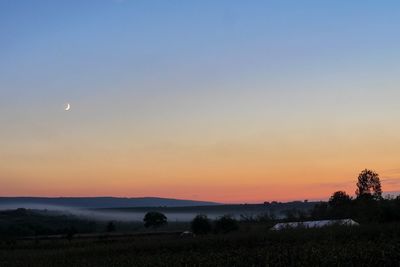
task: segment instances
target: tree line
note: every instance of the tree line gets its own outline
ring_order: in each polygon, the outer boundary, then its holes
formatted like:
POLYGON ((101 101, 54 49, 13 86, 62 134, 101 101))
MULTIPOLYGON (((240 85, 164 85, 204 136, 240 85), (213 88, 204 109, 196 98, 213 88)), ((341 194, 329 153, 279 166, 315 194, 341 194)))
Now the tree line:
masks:
POLYGON ((356 185, 355 197, 353 198, 344 191, 338 191, 334 192, 327 202, 321 202, 316 205, 311 212, 311 218, 316 219, 336 219, 351 218, 356 220, 359 222, 385 222, 400 221, 400 196, 395 197, 391 196, 383 197, 379 174, 372 170, 366 169, 359 174, 356 185))
MULTIPOLYGON (((355 196, 354 198, 344 191, 340 190, 333 193, 327 202, 322 201, 318 203, 308 212, 300 210, 286 210, 284 221, 303 220, 344 219, 350 218, 362 223, 371 222, 385 222, 400 221, 400 196, 395 197, 391 196, 383 197, 383 193, 381 184, 379 174, 372 170, 364 169, 358 176, 356 185, 355 196)), ((191 222, 191 229, 196 234, 205 234, 210 232, 225 233, 238 229, 238 221, 232 217, 227 215, 221 217, 212 222, 206 215, 197 215, 191 222)), ((163 225, 167 224, 167 217, 163 214, 159 212, 148 212, 143 219, 145 228, 157 228, 163 225)), ((268 213, 259 215, 255 218, 251 217, 242 216, 242 221, 246 222, 257 221, 271 222, 283 221, 276 218, 275 214, 268 213)))
MULTIPOLYGON (((213 221, 205 215, 200 214, 195 217, 190 223, 191 229, 194 234, 207 234, 211 232, 218 233, 226 233, 237 230, 239 228, 238 221, 234 218, 228 215, 222 216, 213 221)), ((167 217, 162 213, 153 211, 145 214, 143 221, 146 228, 157 228, 167 224, 167 217)))

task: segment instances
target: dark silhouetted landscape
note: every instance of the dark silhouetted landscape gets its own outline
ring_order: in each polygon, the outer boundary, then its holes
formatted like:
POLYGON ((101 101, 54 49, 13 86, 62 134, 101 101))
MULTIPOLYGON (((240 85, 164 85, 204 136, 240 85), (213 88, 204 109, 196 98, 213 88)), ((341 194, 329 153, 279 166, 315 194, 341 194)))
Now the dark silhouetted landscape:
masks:
POLYGON ((376 172, 366 169, 361 172, 356 183, 356 197, 351 197, 344 191, 335 191, 328 201, 313 202, 297 201, 284 203, 273 201, 260 204, 220 205, 222 204, 179 200, 157 199, 140 199, 138 203, 156 203, 160 206, 136 207, 109 207, 118 203, 135 203, 136 199, 94 198, 65 198, 61 199, 43 198, 2 198, 3 203, 22 206, 19 208, 0 211, 1 258, 5 266, 71 266, 75 265, 98 266, 200 266, 261 266, 265 265, 284 266, 342 266, 396 266, 400 259, 399 249, 400 227, 400 196, 391 196, 383 197, 379 176, 376 172), (30 209, 13 201, 24 203, 29 199, 36 205, 48 205, 54 209, 30 209), (60 204, 74 206, 67 209, 60 204), (286 226, 275 228, 278 223, 286 226), (192 206, 184 206, 185 202, 192 206), (353 224, 345 224, 349 220, 353 224))

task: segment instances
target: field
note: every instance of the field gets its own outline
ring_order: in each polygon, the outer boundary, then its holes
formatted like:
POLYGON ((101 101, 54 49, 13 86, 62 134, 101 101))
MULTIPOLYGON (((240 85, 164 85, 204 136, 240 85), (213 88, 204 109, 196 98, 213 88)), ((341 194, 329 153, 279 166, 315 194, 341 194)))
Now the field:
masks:
POLYGON ((97 266, 101 267, 122 266, 213 266, 400 266, 400 223, 394 223, 362 225, 358 227, 331 227, 320 229, 294 229, 277 232, 269 231, 269 226, 262 223, 241 223, 239 231, 226 234, 211 234, 203 236, 189 237, 184 238, 175 233, 165 234, 142 235, 122 237, 96 237, 84 239, 75 238, 70 241, 62 238, 55 240, 25 241, 2 241, 0 247, 0 266, 42 267, 51 266, 97 266))

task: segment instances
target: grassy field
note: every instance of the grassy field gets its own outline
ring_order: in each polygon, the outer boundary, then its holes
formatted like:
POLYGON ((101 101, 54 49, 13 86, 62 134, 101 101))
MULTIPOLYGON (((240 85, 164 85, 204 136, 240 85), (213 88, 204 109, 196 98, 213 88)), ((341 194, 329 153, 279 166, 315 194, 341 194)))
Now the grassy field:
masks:
POLYGON ((0 266, 33 266, 37 267, 56 266, 165 266, 301 266, 400 266, 400 223, 362 225, 358 227, 332 227, 321 229, 295 229, 278 232, 269 231, 267 225, 256 223, 242 223, 239 231, 223 235, 211 235, 183 238, 176 234, 166 235, 146 235, 112 238, 74 239, 70 241, 64 239, 44 241, 19 241, 15 242, 3 241, 0 246, 0 266))

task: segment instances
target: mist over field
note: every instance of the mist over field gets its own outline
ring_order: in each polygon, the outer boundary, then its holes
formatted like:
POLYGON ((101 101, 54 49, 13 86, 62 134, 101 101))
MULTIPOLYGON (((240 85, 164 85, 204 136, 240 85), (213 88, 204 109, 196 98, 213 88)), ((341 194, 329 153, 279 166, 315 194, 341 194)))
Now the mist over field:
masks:
MULTIPOLYGON (((15 205, 11 204, 12 205, 0 205, 0 211, 9 210, 15 210, 21 208, 33 210, 39 213, 42 213, 58 215, 71 215, 86 219, 94 220, 99 221, 116 221, 127 222, 131 221, 136 222, 142 221, 146 211, 125 211, 107 210, 103 211, 61 206, 42 205, 36 204, 15 205)), ((184 222, 191 221, 199 213, 191 212, 163 212, 167 217, 169 221, 179 221, 184 222)), ((204 212, 210 219, 214 219, 221 216, 226 215, 223 212, 219 213, 204 212)), ((239 217, 241 214, 237 214, 229 213, 235 217, 239 217)), ((156 210, 156 208, 149 208, 148 211, 156 210)))
POLYGON ((44 213, 48 215, 71 215, 86 219, 101 221, 141 222, 148 211, 156 211, 164 213, 170 222, 187 222, 192 220, 196 215, 201 214, 206 215, 211 219, 215 219, 224 215, 229 215, 238 219, 255 217, 269 214, 279 218, 285 217, 285 213, 294 209, 307 210, 313 207, 314 203, 307 203, 298 201, 296 202, 270 204, 242 204, 220 205, 192 206, 170 207, 163 206, 147 207, 97 208, 84 208, 30 203, 0 204, 0 211, 9 210, 15 210, 21 208, 32 210, 39 213, 44 213))
MULTIPOLYGON (((60 198, 22 197, 0 197, 0 211, 9 210, 15 210, 21 208, 32 210, 42 213, 60 215, 73 215, 81 218, 100 221, 119 221, 123 222, 134 221, 142 221, 145 214, 149 211, 164 209, 168 209, 163 211, 170 221, 190 221, 198 214, 190 211, 192 206, 201 206, 210 207, 219 203, 188 200, 151 197, 139 198, 94 197, 64 197, 60 198), (174 208, 184 208, 184 211, 174 212, 174 208)), ((212 219, 223 214, 209 215, 212 219)))
MULTIPOLYGON (((53 214, 56 215, 71 215, 86 219, 101 221, 120 221, 124 222, 133 221, 142 221, 144 216, 146 212, 131 212, 105 211, 101 211, 78 208, 59 206, 44 205, 34 204, 16 205, 10 204, 12 205, 0 205, 0 211, 9 210, 15 210, 21 208, 33 210, 39 213, 53 214)), ((172 221, 189 221, 193 219, 197 214, 193 213, 166 213, 165 215, 172 221)))
POLYGON ((11 204, 9 205, 0 205, 0 211, 11 210, 15 210, 21 208, 32 210, 36 212, 51 215, 71 215, 86 219, 101 221, 108 221, 112 220, 119 221, 140 221, 143 219, 144 213, 136 213, 112 212, 104 212, 86 209, 70 207, 60 206, 45 205, 35 204, 26 204, 22 205, 18 204, 11 204))

